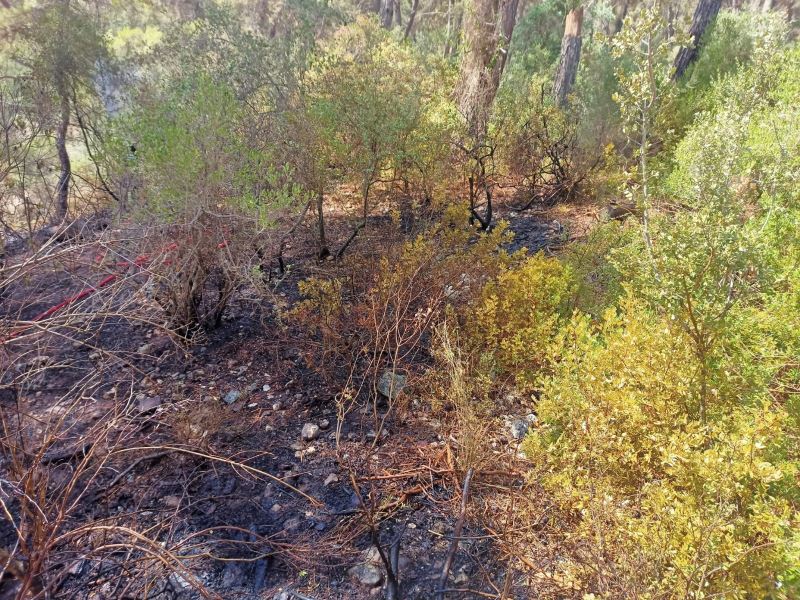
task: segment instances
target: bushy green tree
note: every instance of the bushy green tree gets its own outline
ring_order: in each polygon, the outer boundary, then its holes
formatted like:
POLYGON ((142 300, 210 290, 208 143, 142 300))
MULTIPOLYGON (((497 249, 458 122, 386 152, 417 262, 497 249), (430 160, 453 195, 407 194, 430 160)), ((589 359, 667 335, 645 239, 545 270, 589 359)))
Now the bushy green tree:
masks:
POLYGON ((309 74, 308 113, 316 128, 318 143, 316 148, 327 167, 326 182, 359 180, 362 208, 359 229, 365 226, 370 210, 370 192, 378 181, 392 182, 413 178, 419 181, 429 181, 446 155, 448 132, 453 121, 452 110, 435 78, 436 70, 430 71, 411 47, 399 43, 385 30, 369 19, 361 18, 356 23, 338 31, 309 74))

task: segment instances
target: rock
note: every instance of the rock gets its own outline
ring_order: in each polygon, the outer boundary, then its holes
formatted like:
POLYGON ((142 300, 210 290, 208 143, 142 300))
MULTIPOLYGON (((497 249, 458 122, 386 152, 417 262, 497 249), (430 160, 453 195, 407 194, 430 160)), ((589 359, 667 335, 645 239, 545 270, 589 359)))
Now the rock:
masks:
POLYGON ((272 408, 273 411, 278 411, 282 409, 282 404, 280 401, 276 401, 278 402, 273 403, 272 408))
POLYGON ((378 550, 375 546, 371 546, 365 553, 363 557, 363 562, 367 564, 371 564, 378 565, 382 564, 382 560, 380 554, 378 550))
POLYGON ((514 440, 520 440, 524 438, 528 431, 529 425, 527 421, 522 419, 515 419, 509 423, 509 432, 511 436, 514 440))
POLYGON ((465 569, 465 567, 461 567, 457 572, 455 576, 453 581, 456 586, 462 586, 469 582, 469 577, 465 569))
POLYGON ((237 401, 241 395, 241 392, 237 390, 230 390, 224 398, 224 402, 229 405, 237 401))
POLYGON ((335 473, 331 473, 325 480, 323 484, 324 487, 328 487, 334 483, 340 482, 338 477, 335 473))
POLYGON ((140 354, 146 354, 144 355, 150 354, 153 350, 153 345, 149 343, 144 344, 138 348, 137 352, 140 354))
POLYGON ((320 428, 317 424, 311 423, 306 423, 303 427, 301 433, 301 438, 305 441, 309 442, 314 440, 318 437, 320 432, 320 428))
POLYGON ((313 454, 316 452, 316 448, 313 445, 303 449, 295 452, 295 457, 301 459, 313 454))
POLYGON ((388 370, 383 372, 378 382, 378 390, 382 395, 391 400, 395 399, 404 389, 407 384, 407 378, 405 375, 389 370, 388 370))
POLYGON ((319 423, 319 427, 323 430, 327 430, 330 426, 330 421, 327 419, 322 419, 319 423))
POLYGON ((176 508, 180 506, 181 501, 179 497, 173 495, 169 495, 162 498, 162 501, 165 506, 172 508, 176 508))
POLYGON ((351 568, 348 573, 351 577, 359 583, 365 586, 374 587, 380 586, 383 581, 383 572, 377 566, 370 564, 362 564, 351 568))
POLYGON ((137 397, 137 403, 138 409, 140 413, 146 413, 154 410, 161 405, 162 399, 158 396, 148 397, 143 394, 139 394, 137 397))
POLYGON ((270 390, 271 388, 270 384, 267 383, 262 386, 262 391, 265 392, 271 391, 270 390))

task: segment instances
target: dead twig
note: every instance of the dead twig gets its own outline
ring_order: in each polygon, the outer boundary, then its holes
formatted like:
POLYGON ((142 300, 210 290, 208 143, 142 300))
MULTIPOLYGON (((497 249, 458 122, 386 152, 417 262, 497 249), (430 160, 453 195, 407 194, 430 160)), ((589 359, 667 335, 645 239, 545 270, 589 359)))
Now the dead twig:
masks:
POLYGON ((447 581, 457 550, 466 515, 467 505, 470 485, 474 472, 472 467, 467 472, 464 480, 462 492, 460 515, 455 527, 453 539, 439 580, 439 588, 437 592, 437 600, 443 600, 446 592, 455 590, 448 590, 445 588, 447 581))
POLYGON ((148 460, 153 460, 164 457, 170 453, 167 451, 162 451, 160 452, 152 453, 141 457, 135 460, 113 478, 106 487, 106 492, 115 485, 132 470, 141 463, 148 460))

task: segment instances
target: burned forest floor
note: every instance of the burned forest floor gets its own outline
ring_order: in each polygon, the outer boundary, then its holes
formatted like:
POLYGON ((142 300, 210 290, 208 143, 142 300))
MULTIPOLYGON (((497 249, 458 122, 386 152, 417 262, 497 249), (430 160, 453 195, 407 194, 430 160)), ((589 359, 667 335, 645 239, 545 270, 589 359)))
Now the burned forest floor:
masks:
MULTIPOLYGON (((384 373, 373 400, 343 414, 336 405, 343 392, 309 363, 308 340, 279 315, 303 299, 297 282, 333 267, 334 262, 314 260, 311 224, 284 247, 287 271, 272 280, 270 301, 244 288, 233 298, 219 327, 182 342, 159 325, 159 316, 144 310, 131 319, 125 310, 146 304, 147 276, 131 271, 109 304, 99 290, 38 322, 36 316, 98 283, 109 270, 97 257, 104 233, 52 247, 59 266, 35 271, 7 286, 4 310, 9 325, 3 344, 2 405, 6 451, 1 460, 3 509, 31 529, 29 560, 8 562, 0 586, 0 598, 13 598, 24 585, 49 597, 93 600, 199 598, 301 600, 393 597, 392 580, 399 581, 399 599, 431 599, 443 591, 448 599, 511 597, 524 580, 511 567, 509 550, 518 532, 509 503, 525 486, 525 459, 518 445, 535 418, 533 405, 512 395, 499 400, 492 422, 482 424, 492 456, 480 472, 466 474, 455 459, 447 405, 434 411, 426 397, 425 380, 383 387, 395 374, 384 373)), ((501 204, 496 215, 515 234, 507 249, 552 252, 586 233, 593 209, 579 206, 517 211, 501 204)), ((357 254, 398 235, 391 219, 377 217, 361 233, 348 252, 357 254)), ((0 548, 14 548, 17 535, 7 521, 0 530, 0 548)), ((334 224, 328 234, 336 240, 346 237, 346 223, 334 224)), ((10 261, 27 261, 24 251, 10 261)))

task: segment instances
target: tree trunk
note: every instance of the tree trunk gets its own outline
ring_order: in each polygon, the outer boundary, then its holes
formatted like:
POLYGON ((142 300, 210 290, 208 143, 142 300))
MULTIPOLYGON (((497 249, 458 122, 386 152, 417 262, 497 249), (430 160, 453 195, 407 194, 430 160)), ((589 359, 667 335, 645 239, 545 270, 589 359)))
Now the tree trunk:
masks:
POLYGON ((497 54, 508 51, 500 39, 510 39, 513 30, 518 0, 468 0, 465 5, 463 28, 465 47, 461 64, 461 72, 455 95, 459 110, 468 123, 470 134, 479 140, 485 135, 491 107, 498 88, 505 61, 497 54))
POLYGON ((698 4, 694 13, 689 33, 690 33, 692 43, 691 47, 682 47, 675 59, 674 64, 674 72, 672 78, 676 80, 682 77, 688 66, 696 59, 700 41, 708 26, 716 17, 720 9, 721 4, 721 0, 699 0, 698 4))
POLYGON ((404 39, 408 39, 412 32, 414 26, 417 13, 419 5, 419 0, 413 0, 412 6, 408 21, 404 33, 404 39))
POLYGON ((317 214, 318 236, 318 258, 321 259, 327 258, 330 254, 327 242, 325 230, 324 215, 323 209, 324 197, 323 192, 320 190, 317 195, 316 206, 317 214))
POLYGON ((67 150, 66 141, 70 117, 70 101, 64 81, 60 81, 57 86, 60 97, 61 111, 61 117, 57 131, 55 142, 60 165, 60 174, 56 189, 56 217, 59 222, 65 221, 68 211, 69 186, 71 181, 71 161, 67 150))
POLYGON ((613 33, 615 34, 619 33, 622 29, 629 7, 628 0, 626 0, 615 7, 614 10, 615 19, 613 33))
POLYGON ((390 29, 392 26, 394 14, 394 0, 382 0, 381 4, 380 13, 380 17, 382 26, 387 29, 390 29))
POLYGON ((519 0, 508 0, 500 3, 500 9, 498 27, 498 56, 493 69, 493 84, 495 88, 499 88, 499 82, 509 57, 511 39, 516 22, 516 18, 519 2, 519 0))
POLYGON ((557 104, 562 107, 567 104, 567 98, 575 82, 579 64, 582 42, 581 36, 584 10, 583 6, 579 6, 569 12, 566 19, 565 30, 562 40, 560 58, 554 84, 554 94, 557 104))

